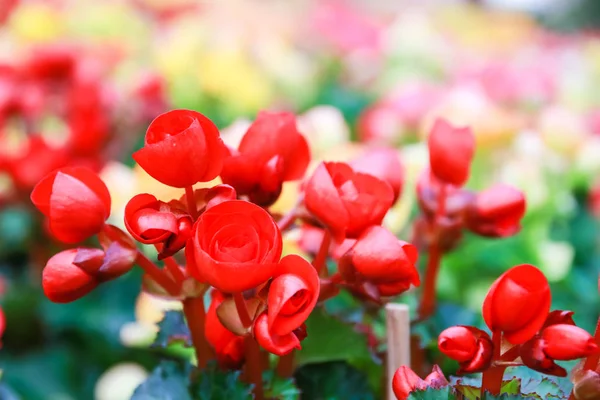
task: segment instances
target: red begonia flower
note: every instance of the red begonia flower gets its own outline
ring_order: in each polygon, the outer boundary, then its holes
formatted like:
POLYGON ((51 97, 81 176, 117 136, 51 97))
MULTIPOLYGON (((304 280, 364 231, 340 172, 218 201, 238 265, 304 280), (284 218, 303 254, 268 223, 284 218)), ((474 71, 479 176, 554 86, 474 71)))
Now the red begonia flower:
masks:
POLYGON ((443 119, 437 119, 430 133, 428 140, 429 155, 431 172, 440 180, 445 183, 461 186, 466 182, 469 176, 470 165, 474 154, 475 146, 475 139, 469 127, 459 128, 455 128, 443 119))
POLYGON ((498 184, 484 191, 478 193, 467 208, 466 217, 466 223, 468 228, 475 233, 483 236, 494 237, 506 237, 516 234, 521 228, 520 223, 525 213, 526 205, 524 194, 520 191, 508 185, 498 184))
POLYGON ((133 154, 135 161, 150 175, 157 180, 167 185, 181 188, 193 185, 198 182, 207 182, 217 177, 221 171, 225 154, 225 148, 217 128, 208 118, 197 112, 189 110, 173 110, 158 116, 153 120, 146 132, 144 147, 133 154))
POLYGON ((584 330, 574 325, 562 324, 554 324, 543 329, 540 335, 544 343, 544 353, 549 357, 555 360, 571 360, 586 357, 598 350, 598 346, 595 341, 594 337, 584 330))
POLYGON ((267 206, 275 202, 281 191, 283 182, 302 178, 310 161, 310 151, 307 141, 297 129, 295 117, 292 113, 286 112, 275 113, 262 111, 258 114, 257 118, 247 131, 240 143, 238 151, 233 151, 230 157, 226 158, 221 175, 223 182, 234 187, 239 194, 249 196, 250 200, 262 206, 267 206))
POLYGON ((64 166, 68 163, 69 157, 63 149, 50 147, 42 137, 36 135, 28 138, 27 142, 22 152, 14 156, 6 157, 6 166, 12 180, 17 188, 24 190, 30 190, 47 175, 55 170, 64 166))
POLYGON ((239 200, 224 202, 210 208, 201 215, 195 225, 192 237, 186 247, 186 255, 189 273, 200 281, 208 283, 223 292, 239 292, 254 288, 272 277, 281 256, 282 248, 281 232, 268 212, 255 204, 239 200))
POLYGON ((388 183, 394 191, 394 202, 399 198, 404 182, 404 167, 401 161, 397 150, 383 147, 384 148, 375 148, 368 150, 358 158, 349 163, 353 170, 357 172, 369 174, 374 176, 388 183))
POLYGON ((277 335, 269 331, 269 326, 267 312, 263 312, 254 322, 253 333, 259 345, 269 352, 276 355, 281 356, 285 355, 296 349, 301 349, 300 339, 293 331, 283 335, 277 335))
POLYGON ((492 332, 500 331, 504 333, 504 337, 512 344, 522 344, 531 338, 542 328, 549 312, 551 300, 551 294, 547 279, 540 270, 531 265, 525 264, 513 267, 499 277, 490 288, 483 305, 483 316, 487 325, 492 332))
POLYGON ((269 288, 267 304, 268 326, 269 331, 276 335, 284 335, 293 331, 304 323, 315 306, 319 296, 320 281, 316 270, 308 261, 297 255, 289 255, 281 259, 269 288))
POLYGON ((369 175, 356 172, 347 164, 326 162, 319 165, 313 175, 305 184, 305 206, 321 223, 331 230, 337 241, 341 241, 344 237, 354 238, 359 236, 368 226, 380 224, 393 202, 394 195, 391 187, 388 183, 369 175))
POLYGON ((244 337, 236 335, 223 326, 217 315, 217 308, 225 299, 224 295, 216 290, 211 291, 211 302, 206 316, 205 329, 205 335, 208 342, 215 350, 218 362, 222 366, 228 368, 238 368, 244 360, 244 337))
POLYGON ((110 213, 111 198, 107 188, 103 181, 93 172, 87 168, 77 167, 59 169, 48 175, 38 183, 31 194, 31 199, 34 205, 48 218, 50 231, 57 239, 66 243, 77 243, 99 232, 103 227, 110 213))
MULTIPOLYGON (((67 303, 79 299, 95 288, 99 282, 94 275, 89 273, 83 268, 74 264, 74 262, 80 250, 94 252, 96 257, 98 255, 94 249, 71 249, 60 252, 49 259, 42 273, 42 284, 45 295, 52 301, 58 303, 67 303)), ((93 262, 98 263, 97 257, 94 261, 90 261, 89 264, 93 262)), ((101 253, 103 251, 97 250, 101 253)))
POLYGON ((435 389, 439 389, 448 385, 449 383, 438 366, 434 365, 432 372, 423 380, 408 366, 401 366, 395 373, 392 380, 392 388, 397 399, 400 400, 407 400, 412 392, 418 390, 424 390, 429 387, 435 389))
POLYGON ((378 285, 381 284, 386 296, 389 296, 392 288, 399 291, 391 295, 398 294, 408 289, 410 285, 419 286, 420 282, 418 272, 415 266, 418 255, 416 247, 409 243, 399 240, 388 229, 375 225, 365 230, 351 249, 342 256, 339 261, 339 272, 348 283, 359 282, 370 282, 378 285))
POLYGON ((479 329, 469 326, 454 326, 445 330, 439 335, 438 342, 438 346, 441 352, 460 363, 460 368, 459 373, 471 373, 484 371, 489 367, 493 356, 494 347, 491 339, 487 333, 479 329))

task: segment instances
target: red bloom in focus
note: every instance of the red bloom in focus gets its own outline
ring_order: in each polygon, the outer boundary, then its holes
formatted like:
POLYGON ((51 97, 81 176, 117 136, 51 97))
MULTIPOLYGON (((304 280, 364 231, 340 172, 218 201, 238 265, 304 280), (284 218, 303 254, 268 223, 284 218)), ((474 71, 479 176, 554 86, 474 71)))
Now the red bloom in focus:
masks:
POLYGON ((475 233, 483 236, 494 237, 505 237, 513 235, 520 230, 520 222, 525 213, 526 205, 525 198, 522 192, 508 185, 499 184, 477 194, 466 210, 466 223, 468 228, 475 233))
POLYGON ((244 355, 244 337, 236 335, 223 326, 217 315, 217 308, 225 299, 224 295, 216 290, 211 291, 211 302, 206 316, 205 329, 205 336, 210 345, 214 348, 217 358, 220 365, 227 368, 238 368, 243 361, 244 355))
POLYGON ((253 332, 258 344, 270 353, 280 356, 286 355, 295 349, 301 349, 301 345, 302 331, 305 335, 305 329, 299 328, 299 336, 294 331, 283 335, 278 335, 272 334, 269 330, 268 316, 267 312, 263 312, 255 321, 253 327, 253 332))
POLYGON ((358 239, 352 248, 339 259, 339 271, 343 278, 350 283, 369 282, 381 286, 384 292, 379 294, 386 296, 393 296, 408 290, 410 285, 419 286, 420 282, 418 272, 415 266, 418 255, 416 247, 406 242, 398 240, 390 231, 380 226, 370 226, 358 239))
POLYGON ((151 244, 164 243, 164 247, 159 254, 159 259, 171 256, 184 247, 192 232, 193 221, 189 214, 184 210, 183 205, 179 204, 175 201, 168 203, 157 200, 155 196, 148 194, 138 194, 129 201, 125 208, 125 225, 128 231, 137 241, 147 244, 151 244))
POLYGON ((434 389, 439 389, 448 385, 449 383, 438 366, 434 365, 432 372, 423 380, 409 367, 405 366, 401 366, 395 373, 392 382, 392 388, 398 400, 407 400, 412 392, 418 390, 424 390, 430 387, 434 389))
POLYGON ((392 188, 394 192, 394 202, 397 200, 402 190, 404 179, 404 168, 399 157, 398 151, 390 148, 375 148, 368 151, 358 158, 350 162, 350 165, 354 171, 372 175, 388 183, 392 188))
POLYGON ((359 236, 368 226, 380 224, 393 202, 394 196, 392 188, 388 183, 369 175, 356 172, 348 165, 343 163, 330 163, 326 162, 319 165, 313 175, 305 184, 305 206, 321 223, 330 229, 337 241, 341 241, 345 237, 354 238, 359 236))
POLYGON ((522 344, 534 336, 543 326, 550 309, 551 297, 550 289, 547 280, 540 270, 531 265, 523 264, 512 268, 500 276, 491 287, 485 299, 483 306, 483 317, 491 332, 502 331, 506 339, 513 344, 522 344))
POLYGON ((195 225, 191 241, 186 246, 187 267, 191 275, 202 282, 206 282, 223 292, 239 292, 254 288, 272 277, 281 256, 282 248, 281 232, 267 211, 256 205, 245 201, 235 200, 221 203, 209 209, 202 214, 195 225))
POLYGON ((267 303, 268 307, 268 331, 274 335, 284 335, 294 331, 304 323, 315 306, 319 295, 320 282, 316 270, 308 261, 297 255, 289 255, 281 259, 269 288, 267 303))
POLYGON ((58 170, 48 175, 38 183, 31 194, 31 199, 35 206, 48 218, 50 230, 57 239, 66 243, 77 243, 99 232, 103 228, 104 224, 110 213, 111 198, 107 188, 103 181, 91 170, 80 167, 72 167, 58 170))
POLYGON ((75 259, 80 251, 87 251, 96 253, 95 249, 71 249, 60 252, 49 259, 43 271, 42 278, 42 284, 45 295, 50 300, 57 303, 67 303, 81 298, 95 288, 99 283, 95 276, 87 272, 86 269, 74 264, 75 259))
POLYGON ((479 329, 469 326, 453 326, 443 331, 438 338, 438 346, 441 352, 460 363, 460 368, 459 373, 471 373, 484 371, 489 367, 493 356, 493 344, 491 339, 487 333, 479 329))
POLYGON ((167 185, 181 188, 192 185, 198 182, 207 182, 217 177, 221 171, 225 154, 225 148, 216 126, 207 118, 198 112, 187 110, 173 110, 158 116, 153 120, 146 132, 144 147, 133 154, 135 161, 150 175, 157 180, 167 185))
POLYGON ((310 161, 310 151, 307 141, 297 129, 295 117, 292 113, 285 112, 275 113, 262 111, 258 114, 257 118, 247 131, 242 139, 237 152, 233 151, 230 157, 226 158, 221 175, 223 182, 234 187, 239 194, 249 196, 251 201, 263 206, 268 206, 277 200, 281 191, 283 182, 297 180, 302 178, 310 161))
POLYGON ((462 186, 467 180, 469 176, 470 165, 474 154, 475 146, 475 140, 470 128, 455 128, 443 119, 437 119, 429 135, 428 142, 430 165, 431 171, 440 181, 457 186, 462 186))

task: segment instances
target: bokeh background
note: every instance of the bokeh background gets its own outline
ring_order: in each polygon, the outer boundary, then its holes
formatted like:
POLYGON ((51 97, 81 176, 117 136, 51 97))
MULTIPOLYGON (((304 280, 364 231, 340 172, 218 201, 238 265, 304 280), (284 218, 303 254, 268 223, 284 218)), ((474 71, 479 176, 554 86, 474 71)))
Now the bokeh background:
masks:
MULTIPOLYGON (((459 248, 444 259, 438 290, 443 303, 436 317, 442 325, 478 321, 481 302, 491 282, 512 264, 531 263, 541 267, 553 286, 553 308, 573 309, 577 323, 591 332, 599 311, 597 278, 600 266, 598 218, 600 214, 600 47, 600 2, 593 0, 386 1, 332 0, 0 0, 0 304, 7 319, 0 354, 0 399, 55 400, 88 399, 125 400, 161 358, 188 355, 190 350, 149 348, 164 310, 175 306, 140 293, 140 272, 134 272, 69 305, 50 304, 41 291, 40 273, 48 257, 60 249, 29 202, 30 189, 46 173, 66 164, 91 166, 101 174, 113 194, 112 222, 122 226, 123 205, 134 194, 144 190, 170 199, 174 192, 146 176, 131 160, 130 153, 141 146, 144 130, 155 115, 170 108, 191 108, 208 115, 221 129, 226 143, 236 145, 259 109, 283 109, 297 112, 300 129, 309 139, 315 160, 349 160, 369 143, 397 147, 407 172, 403 196, 384 222, 402 238, 409 238, 410 222, 416 211, 414 181, 428 159, 423 140, 433 119, 441 116, 456 124, 471 125, 477 138, 477 153, 469 188, 480 189, 499 181, 513 184, 526 192, 528 209, 520 235, 497 241, 467 236, 459 248)), ((289 187, 276 207, 284 211, 294 202, 295 188, 289 187)), ((400 300, 414 305, 414 292, 400 300)), ((297 245, 292 237, 286 244, 291 249, 297 245)))

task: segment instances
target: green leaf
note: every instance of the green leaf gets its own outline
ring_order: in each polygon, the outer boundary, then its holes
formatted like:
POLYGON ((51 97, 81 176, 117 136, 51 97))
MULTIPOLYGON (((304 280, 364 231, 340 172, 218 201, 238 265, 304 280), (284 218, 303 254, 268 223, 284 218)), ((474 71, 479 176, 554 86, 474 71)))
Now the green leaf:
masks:
POLYGON ((497 396, 493 395, 492 395, 488 392, 486 392, 485 396, 485 400, 537 400, 537 398, 536 397, 532 397, 528 395, 522 394, 501 394, 497 396))
POLYGON ((174 343, 181 342, 188 346, 192 346, 191 339, 191 335, 183 314, 181 311, 167 311, 162 321, 158 323, 159 331, 153 344, 152 347, 160 347, 164 348, 174 343))
POLYGON ((455 394, 453 389, 449 386, 442 388, 438 389, 430 388, 423 390, 414 391, 409 395, 408 400, 454 400, 457 398, 455 394))
POLYGON ((252 399, 253 395, 251 394, 252 386, 245 383, 240 380, 240 371, 221 371, 215 362, 211 362, 208 367, 199 373, 198 381, 192 386, 193 400, 219 400, 223 399, 232 400, 245 400, 252 399))
POLYGON ((280 400, 299 400, 301 392, 296 385, 294 378, 282 378, 277 375, 271 370, 264 372, 263 376, 265 393, 265 397, 269 399, 280 400))
POLYGON ((519 394, 521 391, 521 380, 515 378, 515 379, 503 381, 501 388, 501 394, 519 394))
POLYGON ((335 399, 354 400, 373 400, 376 398, 370 388, 365 374, 344 362, 331 362, 326 363, 306 365, 298 369, 295 375, 297 384, 302 394, 302 398, 314 400, 331 400, 335 399))
POLYGON ((560 398, 567 397, 571 390, 572 385, 568 378, 561 378, 545 375, 527 368, 510 368, 506 374, 510 376, 511 374, 521 382, 521 387, 520 392, 534 398, 544 399, 551 398, 551 396, 557 396, 560 398))
POLYGON ((184 366, 178 363, 171 361, 163 361, 151 374, 146 381, 141 384, 135 391, 130 400, 192 400, 189 389, 189 374, 192 366, 188 364, 184 366))

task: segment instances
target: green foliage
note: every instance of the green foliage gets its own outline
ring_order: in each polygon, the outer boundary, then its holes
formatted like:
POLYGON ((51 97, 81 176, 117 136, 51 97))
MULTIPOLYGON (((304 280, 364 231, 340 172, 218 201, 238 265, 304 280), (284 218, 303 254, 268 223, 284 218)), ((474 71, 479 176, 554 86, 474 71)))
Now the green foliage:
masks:
POLYGON ((218 400, 222 399, 235 400, 246 400, 252 398, 251 390, 253 386, 243 383, 240 379, 240 371, 224 371, 220 370, 216 363, 212 362, 206 369, 198 372, 197 382, 194 383, 191 388, 194 400, 218 400))
POLYGON ((438 389, 428 388, 424 390, 420 390, 412 392, 408 398, 408 400, 455 400, 458 398, 451 387, 445 387, 438 389))
POLYGON ((185 320, 183 313, 180 311, 171 311, 166 312, 162 321, 158 324, 159 328, 159 331, 152 346, 155 347, 165 348, 174 343, 183 343, 188 346, 192 345, 190 332, 185 320))
POLYGON ((269 399, 278 400, 296 400, 300 399, 300 395, 301 393, 293 378, 282 378, 276 375, 271 369, 263 373, 264 387, 265 397, 269 399))
POLYGON ((298 387, 302 393, 302 398, 314 400, 331 400, 335 399, 356 400, 373 400, 377 398, 370 388, 365 374, 347 363, 343 362, 326 362, 324 363, 306 365, 298 369, 295 375, 298 387))
POLYGON ((131 400, 193 400, 189 390, 189 377, 190 369, 189 365, 184 366, 175 362, 169 361, 164 361, 153 371, 146 381, 141 384, 135 391, 131 400))

